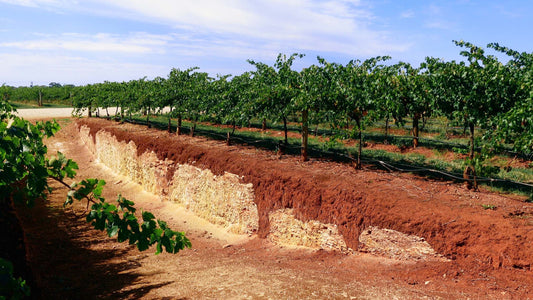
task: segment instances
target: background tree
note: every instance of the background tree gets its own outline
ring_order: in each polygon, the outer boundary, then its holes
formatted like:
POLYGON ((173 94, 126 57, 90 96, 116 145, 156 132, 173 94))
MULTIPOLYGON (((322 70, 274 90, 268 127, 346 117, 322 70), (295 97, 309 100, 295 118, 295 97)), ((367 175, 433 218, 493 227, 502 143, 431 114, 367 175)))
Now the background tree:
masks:
POLYGON ((266 119, 277 119, 277 115, 273 112, 277 111, 276 102, 274 99, 276 96, 276 87, 278 84, 278 75, 273 67, 261 62, 256 62, 252 60, 247 61, 254 66, 255 66, 256 70, 252 72, 253 76, 254 89, 255 91, 249 111, 252 112, 253 116, 262 120, 262 130, 266 130, 266 119))
POLYGON ((298 71, 292 70, 292 66, 296 58, 303 58, 303 54, 294 53, 288 57, 283 54, 279 54, 273 66, 269 66, 263 63, 248 60, 248 62, 256 67, 256 71, 253 73, 258 91, 255 108, 263 120, 263 130, 265 129, 266 119, 277 121, 282 121, 284 126, 284 142, 288 145, 288 126, 287 128, 288 117, 293 111, 293 107, 291 107, 291 102, 299 93, 297 85, 298 77, 298 71))
POLYGON ((194 136, 195 131, 197 123, 201 116, 201 114, 206 114, 207 110, 209 109, 206 104, 205 99, 207 99, 209 94, 209 85, 212 79, 206 72, 195 72, 191 74, 190 78, 187 82, 187 88, 190 92, 185 103, 185 109, 189 119, 192 123, 190 130, 190 135, 194 136))
POLYGON ((334 104, 335 110, 338 115, 336 119, 341 126, 348 126, 352 123, 355 122, 359 143, 356 166, 357 168, 361 168, 362 143, 362 130, 363 122, 368 114, 375 109, 378 102, 379 83, 379 70, 383 67, 379 63, 391 58, 386 56, 368 59, 363 62, 356 60, 350 61, 346 66, 336 65, 335 77, 334 81, 335 87, 335 97, 334 104))
POLYGON ((213 88, 211 94, 213 100, 212 105, 216 111, 217 117, 220 123, 231 125, 231 130, 227 132, 227 143, 230 144, 231 135, 234 134, 237 124, 242 124, 248 121, 248 119, 243 112, 246 105, 250 98, 250 90, 252 87, 252 81, 250 73, 244 73, 229 80, 230 75, 222 76, 211 84, 213 88))
MULTIPOLYGON (((326 112, 330 106, 328 102, 330 99, 330 90, 332 75, 327 73, 327 69, 323 67, 315 65, 311 65, 310 67, 304 69, 299 73, 298 82, 299 93, 293 99, 292 105, 296 111, 302 112, 302 158, 304 161, 308 160, 308 146, 309 124, 311 120, 317 123, 326 121, 323 118, 327 115, 326 112)), ((323 64, 327 64, 326 62, 322 60, 323 64)))
POLYGON ((377 81, 376 90, 378 105, 379 108, 375 111, 378 118, 385 119, 385 143, 388 143, 388 139, 391 118, 397 126, 403 123, 403 119, 406 115, 405 108, 401 103, 399 94, 400 90, 399 86, 400 82, 398 75, 397 65, 392 65, 388 66, 385 66, 379 70, 376 74, 377 81))
POLYGON ((502 111, 492 126, 494 130, 491 135, 493 143, 505 143, 512 144, 514 150, 530 156, 533 152, 533 53, 522 52, 522 53, 500 45, 496 43, 492 43, 487 46, 494 49, 499 52, 507 54, 510 58, 505 67, 509 74, 503 78, 498 78, 499 84, 496 91, 505 94, 504 98, 510 98, 515 100, 510 109, 502 111))
POLYGON ((81 114, 84 110, 88 110, 88 116, 92 118, 92 113, 94 109, 96 101, 96 89, 94 85, 88 84, 90 85, 81 86, 77 87, 73 92, 73 100, 74 114, 81 114))
POLYGON ((146 118, 146 124, 149 129, 151 126, 150 119, 150 115, 155 104, 154 97, 154 91, 155 89, 154 82, 149 80, 145 77, 135 81, 136 84, 134 85, 136 97, 137 102, 136 105, 137 110, 141 112, 146 118))
POLYGON ((0 86, 0 100, 7 102, 9 100, 10 100, 12 94, 12 90, 13 88, 4 84, 0 86))
POLYGON ((414 68, 408 63, 401 62, 395 65, 398 74, 392 75, 397 78, 396 91, 396 96, 403 109, 401 116, 409 116, 412 120, 413 147, 417 147, 419 145, 420 123, 421 119, 431 117, 432 109, 431 97, 429 97, 427 82, 427 76, 421 73, 421 68, 414 68))
POLYGON ((171 112, 170 115, 177 118, 177 134, 180 135, 181 134, 182 122, 183 115, 186 111, 186 104, 192 92, 192 78, 191 73, 198 69, 198 67, 196 67, 183 70, 173 68, 169 74, 166 82, 167 82, 168 95, 170 99, 171 112))
POLYGON ((457 46, 468 49, 460 52, 468 62, 444 62, 437 60, 428 60, 426 66, 429 74, 433 76, 433 85, 437 84, 442 87, 436 89, 442 93, 437 100, 436 106, 449 119, 464 123, 469 130, 470 135, 468 159, 464 174, 468 187, 477 189, 476 172, 476 165, 480 168, 483 159, 481 155, 476 156, 475 128, 479 126, 487 128, 501 111, 506 111, 511 107, 514 100, 506 97, 499 91, 501 82, 507 82, 509 73, 501 63, 493 56, 487 56, 482 48, 463 41, 454 41, 457 46))
MULTIPOLYGON (((119 117, 119 108, 122 115, 122 109, 125 103, 125 87, 126 83, 122 82, 123 83, 113 82, 107 82, 106 87, 107 98, 106 102, 107 102, 109 107, 115 106, 114 114, 116 119, 119 117)), ((106 114, 109 118, 110 115, 108 110, 106 106, 106 114)))

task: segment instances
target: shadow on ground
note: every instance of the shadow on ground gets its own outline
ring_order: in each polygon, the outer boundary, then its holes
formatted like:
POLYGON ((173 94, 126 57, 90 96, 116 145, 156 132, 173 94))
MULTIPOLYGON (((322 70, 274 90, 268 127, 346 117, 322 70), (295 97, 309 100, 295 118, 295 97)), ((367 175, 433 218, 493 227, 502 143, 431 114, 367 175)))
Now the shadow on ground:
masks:
POLYGON ((101 232, 92 229, 83 217, 78 217, 62 208, 40 201, 34 208, 18 207, 18 214, 25 229, 29 264, 30 262, 37 286, 32 289, 34 299, 93 299, 97 298, 138 299, 152 290, 169 284, 172 282, 144 285, 142 281, 143 275, 137 260, 152 254, 130 253, 134 246, 119 244, 101 232), (122 260, 127 260, 127 263, 118 263, 122 260))

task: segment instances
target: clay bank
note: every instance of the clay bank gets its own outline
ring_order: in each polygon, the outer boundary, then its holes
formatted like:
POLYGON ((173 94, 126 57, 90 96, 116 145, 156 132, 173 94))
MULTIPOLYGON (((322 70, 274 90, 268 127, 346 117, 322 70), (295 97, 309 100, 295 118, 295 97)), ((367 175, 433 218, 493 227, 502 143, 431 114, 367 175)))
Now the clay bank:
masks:
POLYGON ((477 206, 466 207, 450 195, 450 186, 437 182, 428 190, 411 189, 407 192, 397 186, 413 185, 411 179, 374 171, 356 171, 346 166, 317 161, 302 163, 294 159, 281 159, 277 156, 259 150, 230 147, 218 142, 182 136, 137 126, 96 119, 79 119, 77 124, 81 138, 95 158, 116 172, 142 185, 145 190, 160 196, 160 200, 178 202, 199 216, 234 233, 260 236, 280 244, 343 252, 364 251, 405 260, 435 260, 440 261, 457 260, 475 263, 492 268, 504 267, 530 269, 533 256, 528 245, 533 237, 533 232, 516 224, 517 220, 493 215, 488 212, 479 213, 477 206))

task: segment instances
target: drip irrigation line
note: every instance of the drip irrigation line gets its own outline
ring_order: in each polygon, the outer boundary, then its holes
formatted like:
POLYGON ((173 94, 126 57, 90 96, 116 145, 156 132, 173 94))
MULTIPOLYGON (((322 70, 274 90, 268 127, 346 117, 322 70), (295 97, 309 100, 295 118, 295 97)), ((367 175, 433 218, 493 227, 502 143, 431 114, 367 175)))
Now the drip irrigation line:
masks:
MULTIPOLYGON (((449 178, 461 181, 473 181, 475 180, 470 178, 466 179, 459 174, 455 173, 447 172, 435 169, 427 168, 408 169, 400 168, 389 163, 384 162, 379 160, 366 160, 367 162, 370 161, 377 162, 381 165, 388 169, 393 169, 400 172, 428 172, 437 173, 449 178)), ((503 182, 533 188, 533 184, 531 184, 520 182, 504 179, 485 177, 476 177, 476 182, 503 182)))
MULTIPOLYGON (((439 174, 445 177, 456 180, 461 181, 469 181, 473 182, 474 179, 468 178, 466 179, 460 174, 429 168, 413 168, 411 165, 399 164, 394 165, 390 163, 385 162, 381 160, 365 159, 361 159, 361 161, 367 163, 378 164, 390 171, 405 172, 429 172, 439 174), (410 168, 409 169, 400 167, 401 166, 410 168)), ((499 182, 508 183, 525 187, 533 188, 533 184, 524 183, 505 179, 494 178, 484 177, 476 177, 476 182, 499 182)), ((357 160, 352 157, 342 153, 336 153, 331 151, 319 150, 319 152, 342 156, 354 162, 357 160)))
MULTIPOLYGON (((465 178, 460 174, 429 168, 419 167, 412 168, 414 166, 398 163, 393 165, 393 164, 381 160, 367 159, 361 159, 362 162, 379 165, 391 172, 402 172, 406 173, 427 172, 439 174, 443 177, 459 181, 468 181, 472 182, 475 180, 470 178, 465 178)), ((525 187, 533 188, 533 184, 531 184, 520 182, 504 179, 485 177, 476 177, 476 182, 488 182, 492 183, 499 182, 512 184, 525 187)), ((319 149, 312 149, 313 151, 324 154, 343 157, 355 163, 356 159, 339 151, 331 151, 319 149)), ((240 141, 244 144, 251 144, 251 145, 265 142, 268 139, 258 139, 250 141, 237 136, 232 136, 231 139, 240 141)), ((226 139, 227 135, 216 133, 206 130, 196 128, 195 132, 203 133, 207 135, 216 136, 220 137, 222 139, 226 139)), ((134 124, 148 125, 146 122, 127 119, 124 121, 134 124)), ((302 146, 289 144, 284 146, 285 148, 300 149, 302 146)), ((411 137, 402 137, 405 138, 413 138, 411 137)))

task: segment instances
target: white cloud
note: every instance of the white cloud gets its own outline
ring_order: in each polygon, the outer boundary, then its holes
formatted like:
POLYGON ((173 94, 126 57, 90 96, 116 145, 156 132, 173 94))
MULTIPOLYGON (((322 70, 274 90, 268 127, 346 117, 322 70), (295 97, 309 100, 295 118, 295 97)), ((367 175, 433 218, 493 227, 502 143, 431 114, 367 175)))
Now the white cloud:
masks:
POLYGON ((446 30, 450 30, 454 29, 456 25, 454 23, 443 20, 431 20, 433 21, 426 22, 424 26, 427 28, 436 29, 446 30))
POLYGON ((0 3, 5 3, 15 5, 17 5, 29 7, 37 7, 40 1, 41 2, 46 2, 47 4, 52 1, 43 1, 25 0, 0 0, 0 3))
MULTIPOLYGON (((257 50, 267 45, 278 45, 280 49, 289 49, 297 51, 333 51, 339 53, 353 55, 375 55, 393 52, 406 52, 411 45, 403 42, 395 43, 390 38, 389 33, 371 29, 373 14, 358 0, 280 0, 260 1, 238 0, 197 0, 193 1, 177 0, 94 0, 79 2, 75 0, 0 0, 0 2, 65 11, 75 11, 102 15, 113 18, 127 18, 142 22, 148 22, 167 25, 179 32, 186 32, 195 37, 208 37, 205 41, 208 46, 212 36, 229 40, 254 41, 257 50)), ((122 47, 112 41, 106 45, 103 41, 90 41, 86 43, 66 41, 60 46, 67 49, 111 49, 115 51, 135 51, 140 52, 148 50, 144 45, 129 44, 130 47, 122 47)), ((25 47, 37 47, 29 44, 25 47)), ((45 44, 48 48, 54 45, 45 44)), ((22 47, 23 45, 12 45, 22 47)))
POLYGON ((406 51, 410 45, 403 43, 393 43, 387 37, 387 33, 370 29, 372 14, 363 8, 358 1, 336 1, 284 0, 258 1, 234 0, 229 1, 207 0, 186 1, 158 0, 147 1, 139 0, 117 0, 105 1, 99 0, 104 5, 111 5, 118 16, 166 24, 180 30, 185 30, 193 34, 204 35, 214 34, 242 40, 251 39, 259 43, 258 47, 267 44, 278 44, 286 48, 319 51, 332 51, 348 54, 375 54, 375 51, 388 52, 406 51))
POLYGON ((427 12, 431 15, 442 15, 443 11, 442 7, 439 6, 435 4, 430 4, 427 9, 427 12))
POLYGON ((246 59, 271 60, 279 53, 289 53, 293 52, 329 54, 333 53, 352 58, 363 56, 388 55, 408 51, 413 44, 403 41, 397 43, 390 32, 372 29, 376 19, 372 12, 359 0, 271 0, 267 1, 245 0, 199 0, 191 1, 169 0, 88 0, 84 1, 68 0, 0 0, 4 3, 31 7, 62 14, 82 15, 85 22, 96 16, 103 22, 112 21, 108 31, 99 26, 101 34, 90 34, 83 32, 50 34, 44 26, 42 32, 17 34, 15 25, 9 39, 0 40, 0 78, 10 78, 26 85, 28 80, 48 82, 83 83, 111 80, 127 80, 144 76, 165 76, 172 67, 187 67, 205 63, 217 73, 235 73, 236 66, 246 65, 246 59), (124 32, 124 26, 113 27, 125 20, 131 21, 123 24, 133 24, 137 30, 142 27, 147 32, 124 32))
POLYGON ((400 13, 400 17, 403 18, 413 18, 415 16, 415 12, 412 10, 406 10, 408 11, 404 11, 400 13))
POLYGON ((0 3, 6 3, 6 4, 22 6, 30 8, 37 8, 58 13, 63 13, 70 10, 75 9, 81 4, 76 0, 0 0, 0 3))
POLYGON ((458 26, 454 21, 450 21, 453 16, 447 15, 442 7, 435 4, 430 4, 425 10, 426 20, 423 25, 426 28, 432 29, 436 29, 448 31, 453 30, 458 26))
POLYGON ((0 3, 4 3, 8 4, 15 5, 30 7, 59 7, 64 6, 79 5, 79 2, 75 0, 0 0, 0 3))
POLYGON ((147 76, 151 78, 158 76, 166 76, 170 70, 167 66, 163 66, 150 64, 121 62, 116 60, 90 59, 78 56, 48 55, 43 55, 32 53, 0 53, 0 62, 3 66, 0 70, 0 78, 5 79, 10 79, 6 83, 13 86, 28 85, 32 82, 36 85, 46 85, 51 82, 59 82, 65 84, 84 84, 96 82, 103 82, 104 80, 115 81, 126 81, 147 76))
POLYGON ((164 53, 164 47, 172 38, 168 36, 158 35, 143 33, 133 33, 125 36, 121 36, 104 33, 100 33, 95 35, 91 35, 76 33, 65 33, 60 35, 56 35, 36 34, 44 36, 38 39, 0 43, 0 47, 15 48, 23 50, 37 50, 41 51, 60 50, 83 52, 104 52, 127 53, 141 54, 146 53, 164 53))

